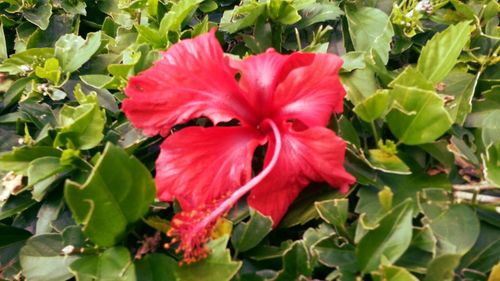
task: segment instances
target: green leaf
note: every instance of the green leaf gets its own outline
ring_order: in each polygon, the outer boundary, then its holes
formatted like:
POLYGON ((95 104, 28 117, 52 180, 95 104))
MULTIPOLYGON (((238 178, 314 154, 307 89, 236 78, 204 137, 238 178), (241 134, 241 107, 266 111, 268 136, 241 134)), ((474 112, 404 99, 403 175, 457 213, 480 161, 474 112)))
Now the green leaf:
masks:
POLYGON ((205 259, 196 263, 182 266, 177 269, 177 275, 180 281, 210 281, 214 280, 223 281, 229 281, 238 271, 242 265, 242 261, 231 261, 230 253, 226 248, 228 240, 228 236, 224 236, 216 240, 210 241, 207 246, 211 249, 209 256, 205 259))
POLYGON ((11 106, 19 101, 26 87, 31 83, 32 79, 33 78, 25 77, 25 78, 21 78, 16 80, 9 88, 4 94, 3 101, 4 104, 6 108, 7 107, 11 106))
POLYGON ((369 123, 375 121, 376 119, 384 117, 389 109, 391 102, 391 97, 388 90, 377 90, 373 95, 366 98, 356 105, 353 110, 362 120, 369 123))
POLYGON ((250 220, 246 223, 241 223, 236 226, 234 230, 233 234, 231 238, 231 242, 235 249, 241 252, 243 252, 251 249, 258 245, 262 240, 272 229, 272 225, 273 223, 271 218, 263 215, 257 211, 251 209, 250 212, 251 216, 250 220))
POLYGON ((461 262, 460 268, 467 268, 479 271, 480 272, 487 272, 490 268, 494 266, 500 256, 500 229, 488 223, 482 222, 480 226, 480 234, 475 244, 471 249, 466 255, 462 257, 461 262))
POLYGON ((356 254, 356 259, 362 272, 370 272, 377 269, 383 259, 393 263, 404 253, 410 244, 412 236, 412 215, 411 200, 409 199, 397 206, 381 220, 378 227, 366 233, 357 245, 356 254))
POLYGON ((28 9, 23 10, 23 15, 25 19, 36 25, 41 29, 43 30, 47 29, 47 28, 49 24, 49 20, 52 14, 52 5, 49 3, 43 3, 43 4, 35 6, 34 8, 28 9))
POLYGON ((245 4, 242 6, 238 6, 232 10, 226 10, 223 15, 220 22, 220 30, 225 31, 230 33, 234 33, 244 28, 254 25, 257 21, 260 16, 266 12, 266 4, 264 3, 248 2, 250 3, 245 4))
POLYGON ((50 58, 54 56, 54 48, 32 48, 25 51, 14 54, 9 58, 3 61, 0 65, 0 71, 9 73, 13 75, 17 74, 22 73, 30 72, 34 66, 41 64, 44 60, 50 58))
POLYGON ((359 270, 356 260, 355 255, 355 248, 353 245, 347 244, 340 247, 334 243, 330 240, 323 240, 314 247, 314 251, 317 253, 319 262, 324 265, 331 268, 338 268, 343 277, 347 280, 352 280, 355 279, 356 274, 359 270), (352 276, 351 279, 348 278, 352 276))
POLYGON ((11 217, 29 208, 37 202, 32 199, 31 193, 27 192, 23 192, 15 196, 12 196, 4 203, 0 209, 0 220, 11 217))
POLYGON ((84 225, 84 233, 97 244, 103 246, 111 246, 116 244, 124 235, 128 225, 140 219, 148 211, 149 204, 153 202, 155 195, 154 183, 150 173, 139 160, 130 156, 120 148, 108 143, 87 181, 81 185, 75 182, 67 181, 64 190, 66 202, 71 210, 76 221, 84 225))
POLYGON ((327 187, 325 188, 312 188, 304 190, 299 196, 292 204, 289 208, 286 214, 282 220, 279 225, 280 228, 287 228, 298 225, 303 225, 312 220, 319 217, 314 204, 317 201, 322 201, 345 196, 337 190, 333 190, 327 187))
POLYGON ((402 73, 391 84, 393 88, 390 93, 394 101, 393 108, 388 114, 386 119, 390 129, 395 136, 402 142, 409 145, 414 145, 428 143, 433 141, 445 133, 449 129, 452 124, 452 120, 445 108, 443 100, 430 88, 428 83, 422 75, 412 68, 408 68, 402 73))
POLYGON ((80 78, 85 84, 101 89, 106 87, 106 85, 107 85, 113 81, 113 78, 107 75, 97 74, 92 74, 88 75, 81 75, 80 78))
POLYGON ((200 4, 200 7, 199 7, 202 12, 207 13, 214 11, 218 8, 218 5, 216 1, 212 0, 204 0, 204 2, 200 4))
POLYGON ((147 26, 137 24, 135 27, 140 36, 146 40, 146 42, 147 42, 158 48, 160 48, 166 45, 166 42, 165 42, 163 37, 160 35, 159 31, 147 26))
POLYGON ((105 280, 128 281, 136 280, 135 277, 135 270, 128 249, 124 247, 112 247, 97 255, 85 256, 71 263, 70 268, 71 272, 76 276, 77 280, 82 281, 105 280))
POLYGON ((460 261, 460 255, 446 254, 448 255, 443 255, 436 258, 430 263, 427 270, 427 274, 424 281, 449 281, 454 280, 454 270, 458 265, 460 261))
POLYGON ((61 2, 61 6, 66 12, 77 15, 81 15, 85 16, 87 14, 86 11, 86 3, 85 1, 77 0, 62 0, 61 2))
POLYGON ((475 18, 475 14, 472 8, 472 7, 457 0, 450 0, 456 11, 470 20, 474 20, 475 18))
POLYGON ((308 5, 300 11, 301 19, 297 24, 297 28, 303 28, 312 25, 316 23, 328 21, 335 20, 340 16, 343 15, 343 11, 339 7, 337 3, 325 2, 327 3, 315 3, 308 5))
POLYGON ((348 216, 348 199, 334 199, 332 200, 323 201, 319 202, 315 202, 316 209, 323 220, 339 229, 344 229, 348 216))
POLYGON ((445 167, 451 169, 454 164, 454 158, 453 154, 449 151, 447 147, 449 143, 445 140, 436 141, 436 142, 420 145, 420 149, 421 148, 431 155, 434 159, 438 160, 445 167))
POLYGON ((155 253, 147 255, 143 258, 135 262, 135 268, 137 281, 173 281, 178 280, 175 274, 176 270, 178 266, 177 262, 172 258, 166 255, 162 254, 155 253))
POLYGON ((450 26, 445 30, 435 35, 427 43, 422 50, 418 61, 417 68, 422 74, 426 78, 433 84, 437 83, 444 79, 453 68, 457 62, 458 57, 468 41, 469 41, 470 35, 474 27, 470 25, 470 22, 466 21, 450 26))
POLYGON ((378 193, 378 198, 381 208, 386 212, 390 212, 390 211, 392 208, 393 202, 392 204, 393 196, 394 194, 390 188, 386 186, 384 186, 384 188, 379 192, 378 193))
POLYGON ((68 256, 62 255, 62 250, 64 247, 63 241, 61 235, 57 234, 44 234, 31 237, 26 244, 21 250, 19 256, 23 274, 28 280, 37 281, 55 281, 66 280, 74 276, 68 270, 68 265, 79 258, 76 256, 68 256))
POLYGON ((417 193, 422 190, 430 187, 443 189, 444 190, 451 190, 452 186, 448 178, 445 174, 440 174, 433 176, 428 175, 421 171, 415 171, 410 175, 400 175, 383 173, 379 173, 380 178, 383 180, 384 184, 390 187, 394 194, 393 200, 394 204, 398 204, 409 198, 413 198, 413 207, 416 215, 417 207, 417 193), (407 187, 411 186, 411 188, 407 187))
POLYGON ((0 61, 1 61, 8 58, 7 47, 4 30, 3 27, 3 25, 0 21, 0 61))
POLYGON ((473 107, 472 112, 468 115, 466 119, 465 126, 470 127, 481 127, 485 119, 493 112, 500 110, 500 85, 499 85, 483 93, 483 99, 473 101, 473 107))
POLYGON ((389 152, 385 149, 368 149, 368 159, 369 165, 373 167, 374 169, 382 171, 387 173, 400 174, 410 174, 411 172, 409 167, 394 153, 389 152))
POLYGON ((169 11, 165 14, 160 23, 159 33, 166 35, 168 31, 180 32, 181 30, 182 23, 187 20, 188 17, 197 9, 199 5, 204 0, 180 0, 175 3, 169 11))
POLYGON ((346 74, 342 74, 340 77, 343 84, 346 90, 347 94, 347 98, 355 105, 359 104, 369 97, 376 93, 378 87, 373 71, 367 68, 363 69, 359 69, 355 70, 350 73, 346 74))
POLYGON ((342 69, 346 71, 350 72, 356 69, 362 69, 366 68, 365 57, 365 52, 352 51, 347 53, 342 56, 342 58, 344 62, 342 66, 342 69))
POLYGON ((449 205, 447 196, 443 198, 443 191, 438 189, 427 189, 422 192, 419 202, 423 212, 427 216, 425 221, 429 226, 438 242, 437 252, 438 256, 444 254, 456 254, 463 255, 470 250, 476 241, 479 235, 479 221, 474 211, 469 207, 465 205, 457 205, 447 206, 449 205), (436 196, 442 196, 439 201, 436 196), (452 235, 455 233, 460 233, 460 235, 452 235), (439 204, 440 200, 444 203, 439 204))
POLYGON ((409 272, 409 271, 402 267, 392 266, 383 266, 381 270, 379 272, 380 275, 371 275, 373 276, 375 281, 416 281, 420 280, 413 275, 409 272))
POLYGON ((313 268, 311 262, 311 257, 306 247, 302 241, 297 241, 283 254, 283 268, 272 281, 280 281, 297 280, 301 277, 310 277, 312 273, 313 268))
POLYGON ((274 21, 278 22, 285 25, 290 25, 295 23, 299 21, 301 17, 298 12, 293 6, 289 0, 271 0, 267 2, 268 6, 268 14, 270 18, 274 21))
POLYGON ((44 200, 40 208, 37 213, 36 230, 36 234, 45 234, 51 233, 54 229, 58 229, 53 224, 61 213, 63 209, 64 202, 62 194, 54 192, 48 196, 46 200, 44 200))
POLYGON ((338 119, 338 124, 339 128, 337 133, 347 142, 355 146, 356 147, 361 147, 360 138, 356 129, 354 126, 352 121, 350 120, 345 116, 341 116, 339 120, 338 119))
POLYGON ((474 94, 475 89, 479 78, 479 75, 474 76, 474 75, 468 73, 458 72, 451 72, 443 81, 445 88, 443 94, 453 97, 453 100, 447 104, 447 108, 450 115, 456 124, 463 125, 466 119, 467 115, 471 112, 472 108, 472 102, 474 94))
POLYGON ((50 58, 45 61, 45 63, 43 67, 37 66, 35 70, 35 74, 39 77, 42 78, 47 79, 57 85, 59 81, 61 76, 61 72, 59 66, 59 61, 55 58, 50 58))
POLYGON ((486 149, 486 153, 482 154, 482 158, 484 169, 484 175, 487 180, 491 183, 500 188, 500 143, 496 145, 491 145, 486 149))
POLYGON ((77 70, 95 54, 99 48, 101 43, 101 31, 88 34, 86 40, 79 36, 74 34, 67 34, 59 38, 55 44, 55 56, 61 64, 61 67, 64 72, 73 72, 77 70))
POLYGON ((496 110, 489 113, 484 119, 482 123, 481 130, 481 137, 483 144, 487 147, 491 145, 497 145, 500 141, 500 126, 498 121, 500 117, 500 110, 496 110))
POLYGON ((35 146, 31 147, 25 146, 26 147, 15 148, 11 151, 0 154, 0 170, 9 171, 13 171, 18 174, 27 175, 27 171, 29 167, 31 161, 41 157, 49 156, 58 157, 61 155, 61 151, 51 147, 39 146, 35 146))
POLYGON ((354 48, 357 51, 362 51, 370 53, 373 48, 375 54, 381 59, 384 64, 387 64, 389 58, 390 44, 394 35, 394 31, 389 16, 382 11, 378 9, 370 7, 362 7, 357 9, 347 8, 346 11, 346 15, 349 26, 349 31, 354 48))
MULTIPOLYGON (((54 141, 54 146, 66 146, 70 148, 77 148, 85 150, 93 148, 98 145, 104 137, 103 132, 106 120, 105 110, 101 110, 97 102, 97 97, 95 92, 88 95, 89 102, 86 102, 76 107, 64 105, 60 111, 59 116, 59 131, 54 141)), ((75 94, 80 91, 79 90, 75 90, 75 94)))
POLYGON ((74 24, 76 19, 74 15, 70 15, 65 13, 57 13, 52 15, 48 26, 45 30, 38 29, 32 34, 27 38, 26 45, 27 48, 40 47, 53 47, 55 43, 59 38, 65 34, 74 32, 74 24))
POLYGON ((33 188, 33 198, 38 201, 41 201, 47 192, 50 185, 57 179, 57 175, 67 170, 67 167, 63 167, 60 163, 60 157, 46 156, 35 159, 31 162, 30 162, 27 173, 28 177, 28 186, 33 188))
POLYGON ((30 232, 20 228, 8 226, 3 224, 0 224, 0 250, 1 250, 15 243, 26 240, 27 239, 32 235, 30 232))

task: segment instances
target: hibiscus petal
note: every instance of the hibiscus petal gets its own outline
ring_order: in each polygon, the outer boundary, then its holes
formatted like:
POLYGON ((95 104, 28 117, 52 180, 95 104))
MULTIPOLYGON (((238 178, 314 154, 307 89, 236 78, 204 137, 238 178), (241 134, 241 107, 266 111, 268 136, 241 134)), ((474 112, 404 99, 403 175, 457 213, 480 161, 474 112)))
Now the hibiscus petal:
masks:
POLYGON ((166 136, 174 125, 202 116, 208 117, 216 123, 236 118, 243 122, 253 120, 253 115, 250 111, 235 79, 235 70, 230 67, 228 59, 224 57, 223 51, 215 37, 215 29, 208 33, 195 38, 184 40, 174 45, 163 54, 163 59, 155 63, 152 67, 138 75, 131 78, 125 92, 129 98, 124 100, 122 109, 135 126, 142 129, 148 135, 160 134, 166 136))
MULTIPOLYGON (((345 142, 332 131, 326 128, 314 127, 301 131, 294 131, 289 123, 282 130, 282 148, 278 161, 271 173, 252 190, 248 198, 248 202, 251 207, 264 214, 272 217, 274 226, 278 224, 286 212, 289 206, 302 190, 308 185, 310 181, 321 182, 325 181, 332 186, 337 187, 343 192, 347 191, 349 186, 355 182, 355 178, 344 170, 345 142)), ((268 155, 272 155, 274 150, 274 141, 270 140, 268 155)))
POLYGON ((248 127, 238 126, 236 127, 212 127, 208 128, 196 127, 188 127, 168 137, 161 146, 161 151, 156 164, 156 176, 157 194, 160 200, 170 201, 176 198, 180 203, 183 211, 188 211, 202 206, 227 195, 247 182, 252 177, 252 168, 251 163, 255 147, 267 140, 255 130, 248 127))
MULTIPOLYGON (((172 239, 165 247, 178 243, 176 251, 183 252, 183 262, 190 263, 206 257, 207 253, 206 243, 218 219, 223 216, 239 200, 259 183, 268 176, 273 169, 279 157, 281 149, 281 139, 278 127, 271 120, 267 119, 262 122, 262 130, 266 132, 273 131, 275 146, 275 150, 270 157, 267 167, 256 176, 249 180, 250 167, 249 158, 256 145, 265 141, 268 137, 263 137, 255 131, 244 127, 216 128, 210 128, 210 131, 221 130, 225 133, 232 133, 226 136, 232 139, 224 142, 232 142, 233 146, 223 147, 215 157, 209 151, 206 157, 191 159, 196 163, 201 159, 209 167, 211 179, 199 175, 207 173, 203 166, 195 166, 194 170, 189 170, 187 181, 191 181, 191 185, 188 193, 186 189, 181 190, 180 204, 184 206, 182 212, 176 214, 171 221, 171 227, 167 233, 172 239), (214 184, 218 195, 212 195, 206 198, 207 194, 211 192, 203 183, 214 184), (225 180, 221 172, 226 172, 232 181, 225 180), (246 183, 234 190, 234 185, 239 182, 246 183), (202 184, 195 182, 201 178, 202 184), (242 151, 235 150, 237 146, 242 151), (235 142, 240 144, 234 147, 235 142)), ((166 171, 160 171, 163 175, 167 174, 167 181, 173 175, 178 174, 176 166, 172 173, 170 168, 166 171)), ((170 193, 179 192, 175 185, 167 191, 166 197, 172 197, 170 193)), ((162 160, 167 165, 175 160, 175 155, 162 160)), ((199 137, 200 130, 196 130, 194 134, 189 131, 190 137, 199 137)), ((168 146, 164 149, 167 156, 172 147, 168 146)), ((224 137, 223 133, 220 133, 209 137, 224 137)), ((180 165, 182 167, 187 165, 192 169, 189 163, 180 165)), ((184 181, 179 183, 184 186, 184 181)))
POLYGON ((241 89, 247 94, 247 98, 252 107, 259 111, 261 117, 267 115, 272 103, 272 96, 277 85, 284 79, 284 74, 280 72, 283 68, 289 57, 288 55, 282 55, 278 53, 273 49, 268 49, 265 53, 247 57, 242 61, 233 62, 233 65, 239 69, 241 73, 241 77, 239 83, 241 89))
MULTIPOLYGON (((297 119, 309 127, 318 126, 326 126, 333 112, 342 112, 343 106, 343 99, 345 95, 345 91, 339 80, 338 73, 343 61, 338 56, 331 54, 315 54, 312 62, 304 66, 303 59, 300 63, 289 62, 298 66, 290 71, 287 76, 276 88, 274 95, 274 102, 273 111, 276 122, 297 119)), ((290 60, 297 60, 301 58, 298 57, 290 60)))
POLYGON ((287 76, 290 71, 298 67, 306 66, 312 62, 315 55, 308 53, 295 53, 291 55, 283 55, 278 53, 273 49, 269 49, 264 53, 247 57, 241 61, 232 61, 232 66, 240 70, 241 76, 239 83, 240 87, 245 93, 250 104, 259 115, 262 119, 271 115, 273 94, 278 84, 282 82, 287 76))

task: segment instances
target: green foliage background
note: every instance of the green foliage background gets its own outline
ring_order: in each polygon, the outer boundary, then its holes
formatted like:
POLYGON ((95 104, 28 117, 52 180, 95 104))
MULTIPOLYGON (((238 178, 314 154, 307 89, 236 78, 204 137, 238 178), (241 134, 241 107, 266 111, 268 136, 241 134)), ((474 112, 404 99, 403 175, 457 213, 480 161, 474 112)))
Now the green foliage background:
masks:
POLYGON ((189 280, 391 280, 500 280, 500 90, 498 4, 495 0, 388 1, 384 0, 348 1, 307 0, 96 0, 0 0, 0 168, 3 179, 0 189, 0 278, 7 280, 189 280), (332 118, 330 126, 349 143, 345 166, 358 182, 346 196, 321 184, 312 184, 295 202, 278 228, 272 231, 270 220, 241 203, 216 228, 209 258, 192 265, 178 266, 179 255, 162 247, 169 240, 164 234, 178 205, 155 202, 153 174, 160 138, 147 138, 131 126, 119 109, 127 79, 149 67, 161 51, 182 39, 205 33, 212 27, 218 27, 217 35, 226 53, 239 57, 260 53, 271 47, 281 52, 332 52, 341 55, 345 62, 340 76, 348 92, 344 114, 332 118))

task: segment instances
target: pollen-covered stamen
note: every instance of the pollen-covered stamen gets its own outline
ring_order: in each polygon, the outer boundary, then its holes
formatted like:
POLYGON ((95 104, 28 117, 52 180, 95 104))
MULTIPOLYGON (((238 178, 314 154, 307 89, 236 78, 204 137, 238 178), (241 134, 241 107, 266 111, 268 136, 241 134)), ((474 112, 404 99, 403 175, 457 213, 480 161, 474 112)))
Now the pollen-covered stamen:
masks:
POLYGON ((204 258, 208 255, 208 251, 205 245, 219 217, 224 216, 235 203, 259 183, 269 174, 276 164, 281 150, 281 136, 278 128, 274 122, 269 119, 265 119, 261 124, 262 129, 268 126, 270 126, 275 143, 275 148, 270 162, 259 174, 237 190, 226 197, 215 201, 210 204, 195 210, 188 211, 184 211, 175 215, 171 222, 171 228, 166 234, 173 238, 167 247, 179 241, 177 252, 183 252, 183 262, 190 263, 197 261, 204 258))

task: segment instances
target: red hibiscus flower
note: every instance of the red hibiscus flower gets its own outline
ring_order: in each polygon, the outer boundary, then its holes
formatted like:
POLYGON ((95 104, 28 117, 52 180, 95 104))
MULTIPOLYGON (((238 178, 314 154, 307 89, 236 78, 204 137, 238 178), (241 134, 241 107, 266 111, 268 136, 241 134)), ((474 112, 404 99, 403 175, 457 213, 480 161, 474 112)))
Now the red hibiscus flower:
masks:
POLYGON ((128 97, 123 103, 123 110, 132 123, 149 135, 160 134, 167 137, 161 146, 161 151, 156 164, 156 176, 157 194, 160 200, 167 201, 178 200, 183 211, 173 217, 169 234, 174 242, 179 241, 178 251, 184 251, 184 261, 191 262, 203 257, 207 254, 204 246, 218 218, 222 216, 244 195, 249 194, 247 199, 250 206, 263 214, 271 217, 276 227, 291 203, 311 181, 325 182, 346 192, 355 179, 343 169, 345 142, 326 127, 332 113, 342 111, 345 92, 339 80, 338 72, 343 62, 339 57, 329 54, 294 53, 290 55, 282 55, 270 49, 266 53, 248 57, 239 62, 225 57, 213 31, 192 39, 181 41, 162 54, 163 58, 141 74, 131 78, 125 92, 128 97), (207 117, 215 124, 237 119, 238 126, 188 127, 171 134, 171 127, 202 116, 207 117), (257 146, 268 144, 262 171, 252 178, 252 159, 257 146))

